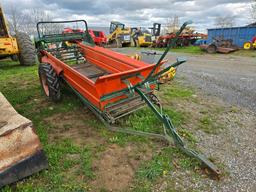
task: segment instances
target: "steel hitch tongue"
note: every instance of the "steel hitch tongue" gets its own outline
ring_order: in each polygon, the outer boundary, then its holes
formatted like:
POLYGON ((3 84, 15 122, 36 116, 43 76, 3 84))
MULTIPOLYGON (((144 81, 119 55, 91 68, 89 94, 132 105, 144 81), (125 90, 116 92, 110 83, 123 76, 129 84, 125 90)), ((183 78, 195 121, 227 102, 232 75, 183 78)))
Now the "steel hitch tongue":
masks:
POLYGON ((163 138, 169 142, 169 143, 173 143, 182 151, 186 154, 190 156, 195 158, 205 165, 210 171, 216 175, 220 175, 220 170, 210 161, 203 155, 193 150, 188 148, 185 144, 182 139, 179 135, 170 118, 168 115, 163 113, 162 107, 160 107, 160 111, 158 111, 156 107, 154 105, 148 98, 140 89, 136 88, 135 90, 141 97, 146 103, 158 118, 163 124, 164 133, 163 138))

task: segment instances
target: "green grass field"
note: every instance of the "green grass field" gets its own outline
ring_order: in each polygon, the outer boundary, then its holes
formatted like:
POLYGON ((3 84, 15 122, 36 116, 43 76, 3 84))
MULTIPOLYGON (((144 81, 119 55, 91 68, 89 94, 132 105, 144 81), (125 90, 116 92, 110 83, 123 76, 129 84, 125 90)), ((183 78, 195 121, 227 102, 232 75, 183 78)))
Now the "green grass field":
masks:
MULTIPOLYGON (((163 142, 148 138, 117 133, 107 131, 99 121, 89 110, 85 108, 75 95, 67 88, 63 87, 62 101, 56 104, 48 101, 42 93, 38 78, 37 70, 37 66, 24 67, 14 62, 5 60, 0 62, 0 90, 19 113, 27 118, 31 119, 38 134, 49 161, 49 169, 36 174, 15 184, 5 187, 0 191, 24 191, 29 192, 40 191, 109 191, 101 179, 108 178, 108 171, 105 171, 103 166, 108 162, 102 161, 111 148, 120 149, 120 154, 113 149, 113 153, 119 154, 126 162, 127 158, 131 160, 134 172, 131 177, 128 184, 120 191, 150 191, 152 187, 162 180, 166 180, 171 183, 176 181, 170 178, 171 171, 184 171, 189 170, 197 177, 201 177, 198 171, 198 162, 186 156, 174 147, 168 146, 163 142), (127 150, 128 145, 132 150, 123 154, 123 151, 127 150)), ((186 128, 187 123, 192 120, 196 127, 201 127, 204 131, 206 126, 212 126, 212 120, 208 120, 206 115, 211 113, 211 111, 207 111, 204 119, 191 119, 190 112, 185 109, 180 109, 175 107, 175 103, 192 102, 199 102, 193 96, 195 90, 183 86, 175 80, 163 86, 162 90, 159 94, 162 99, 167 112, 170 116, 177 127, 180 134, 188 141, 189 145, 193 146, 198 141, 193 135, 194 128, 190 129, 186 128)), ((161 126, 154 115, 146 108, 123 119, 121 123, 127 126, 131 126, 138 130, 153 131, 158 132, 161 126)), ((120 168, 114 167, 110 169, 117 170, 120 168)))
MULTIPOLYGON (((200 47, 196 46, 189 46, 187 47, 179 47, 170 49, 171 52, 184 53, 190 54, 194 54, 198 55, 207 54, 206 52, 201 50, 200 47)), ((231 53, 228 54, 231 55, 237 56, 252 57, 256 57, 256 50, 244 50, 242 49, 235 52, 231 53)), ((154 49, 162 51, 165 49, 163 48, 154 48, 154 49)))

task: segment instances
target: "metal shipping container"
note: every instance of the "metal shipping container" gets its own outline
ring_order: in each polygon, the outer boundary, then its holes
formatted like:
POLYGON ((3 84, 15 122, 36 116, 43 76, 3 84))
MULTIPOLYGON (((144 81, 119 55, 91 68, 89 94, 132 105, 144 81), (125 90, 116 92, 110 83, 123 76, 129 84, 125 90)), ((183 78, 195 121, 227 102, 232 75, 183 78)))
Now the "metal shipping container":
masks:
POLYGON ((208 39, 207 44, 212 43, 214 37, 222 37, 225 39, 232 39, 234 44, 240 47, 243 47, 244 42, 249 41, 251 41, 254 36, 256 36, 256 27, 234 27, 230 28, 222 28, 208 29, 208 39))

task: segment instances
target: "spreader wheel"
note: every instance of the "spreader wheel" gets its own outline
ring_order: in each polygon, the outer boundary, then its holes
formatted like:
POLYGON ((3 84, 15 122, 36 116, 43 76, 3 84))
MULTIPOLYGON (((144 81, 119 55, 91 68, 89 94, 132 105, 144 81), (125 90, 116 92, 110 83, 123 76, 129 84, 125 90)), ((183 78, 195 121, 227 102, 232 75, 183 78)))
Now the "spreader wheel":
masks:
POLYGON ((40 81, 43 91, 48 98, 52 101, 56 102, 60 100, 61 98, 60 87, 60 83, 59 78, 55 71, 50 64, 45 63, 41 63, 38 70, 40 81))
POLYGON ((249 50, 252 49, 252 43, 250 42, 245 42, 243 46, 245 50, 249 50))

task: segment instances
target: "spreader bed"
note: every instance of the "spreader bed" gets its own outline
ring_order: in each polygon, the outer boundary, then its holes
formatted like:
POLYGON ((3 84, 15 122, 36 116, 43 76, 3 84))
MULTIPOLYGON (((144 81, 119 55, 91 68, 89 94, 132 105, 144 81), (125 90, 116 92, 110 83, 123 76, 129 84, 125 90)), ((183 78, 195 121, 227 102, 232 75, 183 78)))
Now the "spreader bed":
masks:
POLYGON ((98 78, 105 75, 108 75, 109 73, 103 69, 98 67, 94 65, 89 62, 87 62, 83 64, 80 64, 72 66, 73 69, 81 74, 91 80, 95 83, 98 78))

